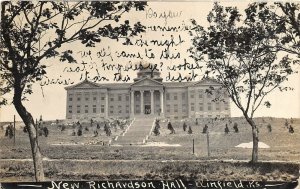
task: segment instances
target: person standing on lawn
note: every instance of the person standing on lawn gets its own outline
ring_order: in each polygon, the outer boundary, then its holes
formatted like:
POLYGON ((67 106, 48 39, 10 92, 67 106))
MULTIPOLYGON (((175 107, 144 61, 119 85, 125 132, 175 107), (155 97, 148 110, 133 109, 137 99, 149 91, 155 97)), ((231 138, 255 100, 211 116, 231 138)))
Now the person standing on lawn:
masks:
POLYGON ((225 134, 228 134, 229 133, 229 129, 227 123, 225 126, 225 134))
POLYGON ((187 126, 185 122, 183 124, 183 131, 185 132, 187 128, 187 126))
POLYGON ((168 129, 172 132, 169 134, 175 134, 175 131, 170 121, 168 123, 168 127, 167 125, 168 129))
POLYGON ((204 127, 203 128, 202 134, 203 132, 203 134, 207 133, 208 127, 206 123, 204 127))

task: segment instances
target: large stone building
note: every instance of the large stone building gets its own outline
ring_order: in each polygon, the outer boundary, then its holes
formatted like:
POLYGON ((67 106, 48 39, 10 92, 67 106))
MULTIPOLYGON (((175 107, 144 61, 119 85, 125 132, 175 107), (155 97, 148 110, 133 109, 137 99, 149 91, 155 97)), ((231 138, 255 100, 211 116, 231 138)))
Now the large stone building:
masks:
POLYGON ((230 117, 230 107, 229 98, 226 92, 220 88, 222 86, 212 79, 206 79, 196 82, 163 82, 159 72, 145 69, 138 72, 133 83, 121 83, 99 84, 85 80, 75 85, 66 87, 67 93, 67 97, 66 118, 76 120, 76 119, 105 118, 112 117, 125 118, 139 116, 160 116, 171 119, 219 117, 230 117), (212 94, 206 90, 213 88, 212 94), (215 100, 217 97, 219 100, 215 100))

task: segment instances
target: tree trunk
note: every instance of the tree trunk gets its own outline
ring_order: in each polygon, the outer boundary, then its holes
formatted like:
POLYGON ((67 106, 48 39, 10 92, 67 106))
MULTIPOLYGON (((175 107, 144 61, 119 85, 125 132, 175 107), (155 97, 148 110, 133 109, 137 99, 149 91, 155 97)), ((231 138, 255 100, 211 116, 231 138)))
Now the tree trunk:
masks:
POLYGON ((259 143, 258 135, 258 131, 256 125, 253 126, 254 125, 250 125, 252 126, 252 131, 253 142, 252 157, 252 161, 250 162, 254 163, 258 162, 258 141, 259 143))
POLYGON ((15 108, 18 113, 22 119, 26 127, 29 136, 32 154, 33 162, 34 166, 35 178, 36 182, 39 182, 44 180, 44 172, 42 159, 42 155, 38 144, 36 128, 35 127, 34 120, 32 116, 26 109, 23 105, 21 100, 22 98, 22 91, 21 85, 19 85, 15 84, 14 89, 14 95, 13 100, 15 108))
POLYGON ((247 116, 245 116, 247 121, 250 125, 252 129, 253 146, 252 151, 252 158, 251 163, 255 163, 258 162, 258 141, 259 143, 258 134, 258 130, 256 125, 252 118, 250 118, 247 116))

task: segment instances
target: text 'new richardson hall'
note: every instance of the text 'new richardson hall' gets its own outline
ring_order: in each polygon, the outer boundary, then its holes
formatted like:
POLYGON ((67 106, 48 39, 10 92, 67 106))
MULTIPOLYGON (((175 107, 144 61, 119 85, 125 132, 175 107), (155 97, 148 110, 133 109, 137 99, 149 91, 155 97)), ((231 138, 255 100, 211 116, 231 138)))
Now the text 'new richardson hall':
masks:
POLYGON ((227 92, 223 89, 219 83, 212 79, 203 79, 197 82, 163 82, 160 71, 154 71, 149 69, 145 69, 138 72, 136 77, 133 83, 118 83, 100 84, 91 82, 86 80, 74 85, 66 87, 67 93, 67 97, 66 118, 74 120, 80 119, 115 118, 125 118, 141 116, 155 116, 164 117, 170 119, 199 118, 230 117, 230 101, 227 92))

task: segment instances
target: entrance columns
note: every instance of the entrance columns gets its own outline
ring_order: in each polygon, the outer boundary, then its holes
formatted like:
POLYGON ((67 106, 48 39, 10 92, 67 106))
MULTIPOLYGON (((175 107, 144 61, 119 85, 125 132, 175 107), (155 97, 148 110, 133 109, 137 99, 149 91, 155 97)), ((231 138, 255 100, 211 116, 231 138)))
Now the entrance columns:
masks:
POLYGON ((164 97, 163 98, 164 94, 163 96, 163 90, 160 90, 160 101, 161 105, 160 106, 161 110, 160 115, 163 116, 164 116, 164 99, 163 101, 164 97))
POLYGON ((134 117, 134 91, 131 91, 131 99, 130 97, 131 101, 131 117, 134 117))
POLYGON ((144 110, 143 112, 144 108, 144 90, 141 90, 140 92, 141 96, 140 100, 141 98, 140 107, 141 105, 140 111, 141 115, 144 115, 144 110))
POLYGON ((151 113, 153 116, 154 112, 154 93, 153 95, 154 91, 155 90, 150 90, 151 96, 151 113))

